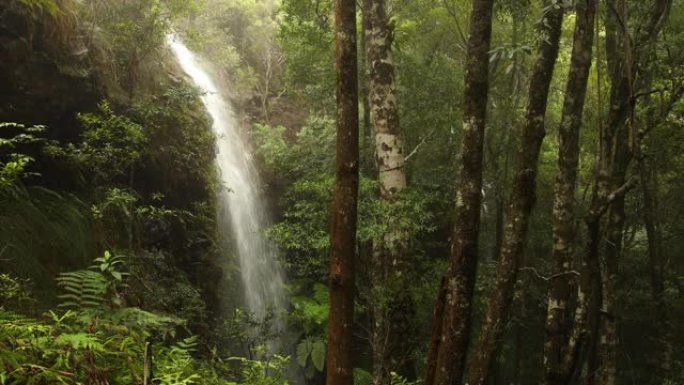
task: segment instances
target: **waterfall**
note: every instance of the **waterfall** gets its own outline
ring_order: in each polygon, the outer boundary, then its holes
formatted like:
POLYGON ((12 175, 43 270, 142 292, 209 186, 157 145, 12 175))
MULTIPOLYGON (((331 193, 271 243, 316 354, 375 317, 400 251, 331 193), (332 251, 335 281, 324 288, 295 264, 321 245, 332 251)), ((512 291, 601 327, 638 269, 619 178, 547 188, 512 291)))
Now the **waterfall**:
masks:
POLYGON ((258 320, 264 319, 269 311, 280 312, 285 305, 283 275, 277 256, 277 250, 264 236, 263 232, 269 223, 262 194, 259 189, 260 183, 259 176, 254 164, 250 144, 241 135, 240 128, 231 104, 225 99, 197 57, 175 36, 168 35, 167 42, 182 69, 202 92, 201 99, 213 121, 212 128, 216 138, 216 162, 220 175, 221 188, 217 196, 219 205, 218 220, 219 231, 223 234, 231 234, 239 262, 244 292, 245 304, 258 320))

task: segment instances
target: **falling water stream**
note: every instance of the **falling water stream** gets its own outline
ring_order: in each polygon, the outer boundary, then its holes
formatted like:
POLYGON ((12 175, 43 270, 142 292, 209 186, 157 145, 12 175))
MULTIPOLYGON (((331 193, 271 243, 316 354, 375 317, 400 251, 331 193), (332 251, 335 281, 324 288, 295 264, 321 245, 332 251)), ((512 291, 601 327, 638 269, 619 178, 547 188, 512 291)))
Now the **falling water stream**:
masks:
POLYGON ((218 197, 219 210, 218 215, 220 232, 231 235, 239 262, 244 292, 245 305, 258 320, 262 319, 271 311, 280 312, 285 304, 284 296, 283 273, 277 258, 277 250, 264 236, 263 232, 268 224, 268 217, 262 195, 259 188, 260 184, 259 176, 254 164, 250 145, 241 135, 240 128, 231 104, 222 96, 220 91, 198 58, 176 37, 168 35, 167 42, 182 69, 202 92, 201 99, 213 121, 212 127, 216 138, 216 162, 220 175, 221 188, 218 197))

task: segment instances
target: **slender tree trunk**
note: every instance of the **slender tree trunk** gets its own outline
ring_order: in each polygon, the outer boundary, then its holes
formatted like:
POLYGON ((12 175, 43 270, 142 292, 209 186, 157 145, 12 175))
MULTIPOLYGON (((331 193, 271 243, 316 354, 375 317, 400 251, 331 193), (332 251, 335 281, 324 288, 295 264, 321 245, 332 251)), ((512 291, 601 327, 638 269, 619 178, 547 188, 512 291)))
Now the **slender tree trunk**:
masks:
MULTIPOLYGON (((653 111, 653 103, 650 96, 646 96, 644 104, 645 116, 645 127, 639 134, 638 153, 637 158, 643 208, 642 215, 647 236, 647 240, 651 287, 653 303, 653 317, 656 327, 655 341, 658 347, 659 353, 654 358, 654 363, 661 369, 653 377, 653 384, 662 384, 671 379, 673 364, 672 328, 665 295, 665 258, 663 254, 662 237, 659 215, 657 172, 653 164, 656 160, 648 158, 643 152, 647 145, 641 141, 646 132, 653 130, 661 123, 656 121, 653 111)), ((649 71, 646 89, 651 89, 651 77, 649 71)), ((681 95, 676 91, 672 93, 671 98, 679 99, 681 95)), ((666 112, 669 114, 669 107, 666 112)))
MULTIPOLYGON (((444 310, 446 299, 446 292, 447 288, 446 283, 446 277, 442 277, 440 284, 435 307, 433 311, 433 318, 431 334, 433 336, 441 336, 444 316, 444 310)), ((435 378, 437 359, 441 338, 436 338, 432 337, 430 341, 427 354, 427 362, 425 384, 433 384, 435 378)))
MULTIPOLYGON (((632 40, 624 26, 629 18, 624 0, 609 0, 606 29, 607 43, 606 50, 611 72, 611 90, 609 119, 606 131, 602 133, 602 141, 597 178, 609 178, 608 190, 599 190, 599 194, 607 194, 618 189, 625 184, 627 169, 637 148, 638 136, 635 129, 636 100, 633 95, 648 84, 651 59, 655 41, 669 13, 672 0, 656 0, 652 9, 647 27, 638 34, 633 49, 632 40)), ((622 254, 622 242, 625 218, 624 195, 620 195, 610 205, 606 226, 606 240, 603 258, 602 290, 600 354, 601 360, 601 385, 615 385, 617 381, 617 313, 615 283, 618 273, 618 267, 622 254)))
POLYGON ((515 371, 511 382, 501 382, 502 385, 509 383, 515 385, 522 385, 527 377, 527 372, 525 362, 526 362, 525 349, 527 342, 525 338, 525 331, 524 322, 529 319, 527 316, 527 297, 523 295, 520 302, 520 320, 516 323, 515 348, 515 371))
MULTIPOLYGON (((594 200, 605 201, 607 195, 624 184, 626 179, 626 171, 631 159, 629 139, 630 132, 627 120, 630 110, 632 90, 631 83, 632 71, 631 52, 626 31, 620 32, 619 21, 616 12, 620 13, 621 20, 627 20, 623 3, 617 5, 615 0, 608 0, 608 7, 606 17, 606 57, 608 64, 611 86, 607 127, 601 126, 598 166, 596 177, 594 200)), ((622 237, 625 219, 624 204, 624 196, 620 196, 611 203, 608 211, 605 234, 606 238, 603 255, 599 257, 599 249, 591 250, 591 258, 601 261, 600 283, 600 303, 594 307, 602 309, 589 321, 597 326, 592 329, 592 347, 598 347, 600 360, 600 378, 602 385, 615 385, 617 370, 617 340, 615 295, 615 283, 618 272, 618 264, 622 251, 622 237)), ((600 228, 600 216, 594 219, 600 228)), ((595 370, 590 370, 590 376, 595 376, 595 370)))
POLYGON ((330 305, 328 329, 327 364, 326 385, 353 385, 353 369, 351 359, 352 330, 354 305, 354 265, 356 240, 357 209, 359 174, 358 115, 356 29, 356 4, 354 0, 335 0, 335 14, 337 82, 337 134, 336 181, 331 209, 331 254, 329 284, 330 296, 330 305))
POLYGON ((578 290, 583 293, 582 298, 578 296, 573 327, 564 362, 564 370, 567 377, 566 384, 577 383, 582 371, 584 362, 587 361, 587 370, 586 385, 594 384, 599 365, 598 358, 598 342, 596 338, 599 332, 599 317, 601 312, 602 294, 601 268, 598 256, 601 244, 600 221, 602 214, 592 215, 585 218, 587 229, 587 244, 583 256, 583 268, 578 290))
POLYGON ((507 214, 502 246, 498 259, 496 287, 490 298, 481 336, 470 362, 467 383, 471 385, 484 385, 495 360, 513 300, 518 270, 518 264, 524 253, 527 239, 528 223, 535 201, 536 178, 539 154, 545 133, 544 121, 549 89, 558 53, 563 14, 563 9, 557 1, 549 2, 541 26, 542 37, 529 88, 526 122, 521 133, 521 143, 519 147, 517 169, 507 214))
MULTIPOLYGON (((565 355, 576 356, 575 348, 577 344, 578 336, 571 336, 568 342, 568 349, 564 350, 568 325, 566 318, 566 310, 571 288, 570 275, 574 253, 575 229, 575 193, 579 152, 579 132, 581 125, 592 54, 594 17, 596 12, 596 0, 579 0, 576 4, 576 19, 570 69, 567 81, 561 121, 559 129, 559 151, 558 166, 559 170, 554 190, 553 227, 554 246, 553 251, 553 259, 555 263, 555 269, 549 293, 546 323, 546 337, 544 355, 546 383, 550 385, 565 384, 568 376, 563 364, 565 355)), ((586 315, 581 312, 575 315, 575 323, 581 326, 586 315)), ((585 287, 579 284, 578 301, 583 301, 585 287)))
MULTIPOLYGON (((492 252, 491 259, 495 260, 499 257, 503 243, 503 239, 505 230, 504 224, 505 214, 505 204, 503 196, 497 192, 497 195, 495 203, 495 241, 492 252)), ((505 185, 504 181, 506 180, 505 176, 502 180, 500 180, 501 185, 505 185)))
POLYGON ((473 0, 466 63, 464 116, 459 185, 456 198, 456 221, 451 241, 451 261, 446 276, 446 291, 442 326, 439 334, 432 336, 433 343, 440 339, 434 363, 428 362, 428 368, 434 368, 435 373, 426 373, 426 379, 433 379, 425 385, 452 385, 461 383, 470 339, 471 314, 473 293, 476 276, 481 203, 483 151, 483 144, 489 85, 488 75, 493 6, 493 0, 473 0))
MULTIPOLYGON (((657 325, 658 336, 657 338, 660 349, 660 353, 657 359, 660 364, 660 373, 655 375, 656 383, 661 384, 672 380, 673 361, 672 328, 669 317, 665 295, 665 261, 662 245, 662 234, 658 220, 657 171, 651 166, 641 152, 641 141, 639 140, 636 147, 639 173, 644 204, 644 213, 643 217, 647 233, 652 293, 654 305, 654 314, 657 325)), ((651 86, 651 80, 652 63, 655 59, 655 45, 657 37, 669 16, 673 0, 655 0, 654 6, 651 11, 648 25, 641 40, 644 41, 642 50, 637 53, 637 68, 644 85, 640 88, 647 91, 651 86)), ((654 128, 657 124, 650 110, 651 98, 646 96, 647 125, 649 130, 654 128)), ((667 111, 679 100, 684 92, 684 87, 680 87, 671 93, 667 111)), ((640 140, 641 135, 635 137, 640 140)))
POLYGON ((618 263, 622 256, 623 232, 625 219, 624 196, 612 204, 608 214, 607 234, 604 252, 602 283, 601 293, 602 297, 601 312, 600 316, 601 322, 600 354, 601 360, 601 385, 615 385, 617 372, 617 345, 618 341, 617 324, 618 315, 616 314, 617 308, 615 303, 616 297, 616 283, 618 272, 618 263))
MULTIPOLYGON (((513 131, 518 125, 516 114, 519 108, 519 77, 516 70, 508 74, 504 92, 512 97, 506 99, 498 109, 499 120, 507 123, 502 125, 500 134, 488 136, 484 145, 489 148, 489 156, 485 155, 485 159, 489 161, 489 168, 495 172, 492 178, 494 205, 494 242, 490 260, 495 261, 500 255, 505 229, 506 202, 507 186, 510 170, 511 157, 514 135, 513 131)), ((517 18, 513 18, 511 28, 510 46, 517 47, 519 43, 519 31, 517 18)), ((518 67, 518 55, 513 55, 511 66, 518 67)), ((497 72, 492 67, 490 74, 497 72)))
MULTIPOLYGON (((413 307, 407 288, 407 265, 405 255, 408 239, 407 234, 399 229, 392 229, 374 241, 373 250, 372 310, 373 322, 372 326, 373 376, 375 385, 389 384, 391 371, 405 376, 410 375, 410 354, 411 316, 413 307)), ((391 49, 392 40, 394 32, 389 22, 385 7, 385 0, 366 0, 364 19, 368 20, 370 31, 367 35, 367 55, 370 66, 370 100, 371 114, 375 135, 375 150, 380 188, 380 198, 392 204, 396 199, 398 194, 406 188, 406 179, 403 148, 399 133, 399 113, 397 105, 393 55, 391 49)))
MULTIPOLYGON (((608 124, 601 128, 600 150, 590 212, 585 219, 588 231, 588 242, 585 254, 586 272, 589 283, 585 304, 579 303, 578 307, 588 307, 587 319, 588 329, 584 336, 588 357, 590 357, 587 384, 593 384, 599 368, 598 363, 600 358, 600 372, 601 384, 611 385, 615 383, 617 364, 616 350, 617 332, 615 321, 615 282, 619 257, 621 253, 624 222, 624 198, 626 191, 616 194, 625 184, 627 167, 631 158, 629 146, 627 126, 625 121, 631 92, 626 85, 628 80, 624 75, 616 74, 611 76, 612 80, 609 119, 608 124), (607 210, 608 216, 606 223, 604 252, 601 258, 601 220, 607 210)), ((575 376, 581 367, 581 361, 574 361, 575 376)), ((607 49, 607 56, 616 57, 617 53, 607 49)), ((621 64, 613 67, 625 74, 621 64)))
POLYGON ((641 159, 639 163, 639 169, 643 201, 643 218, 646 229, 648 242, 648 252, 654 315, 657 333, 657 341, 660 351, 656 359, 660 367, 660 372, 656 376, 658 385, 666 382, 671 376, 673 361, 673 348, 671 340, 671 328, 665 294, 665 260, 662 249, 662 235, 658 219, 658 204, 655 177, 656 170, 650 167, 645 159, 641 159))
POLYGON ((362 131, 363 139, 363 147, 361 155, 362 170, 373 170, 372 161, 372 152, 373 144, 371 136, 372 134, 371 115, 370 96, 370 67, 369 58, 367 54, 368 43, 371 38, 370 12, 371 0, 362 0, 361 4, 362 8, 361 13, 362 17, 361 28, 362 28, 360 36, 361 37, 359 53, 360 59, 360 89, 361 105, 363 113, 362 131))

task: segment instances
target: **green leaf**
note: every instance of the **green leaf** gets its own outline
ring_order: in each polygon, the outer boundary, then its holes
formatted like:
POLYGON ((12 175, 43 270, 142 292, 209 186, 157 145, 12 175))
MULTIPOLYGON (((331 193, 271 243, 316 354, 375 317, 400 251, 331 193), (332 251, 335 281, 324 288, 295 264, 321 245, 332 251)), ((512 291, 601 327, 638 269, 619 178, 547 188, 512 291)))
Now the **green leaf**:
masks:
POLYGON ((315 368, 320 372, 322 372, 324 368, 325 364, 326 350, 326 345, 324 341, 320 340, 314 342, 311 353, 311 358, 315 368))
POLYGON ((311 340, 307 338, 299 343, 296 350, 298 364, 302 367, 306 367, 307 365, 308 358, 311 354, 313 347, 311 340))
POLYGON ((354 368, 353 371, 353 381, 354 385, 369 385, 373 384, 373 378, 371 374, 367 371, 360 368, 354 368))

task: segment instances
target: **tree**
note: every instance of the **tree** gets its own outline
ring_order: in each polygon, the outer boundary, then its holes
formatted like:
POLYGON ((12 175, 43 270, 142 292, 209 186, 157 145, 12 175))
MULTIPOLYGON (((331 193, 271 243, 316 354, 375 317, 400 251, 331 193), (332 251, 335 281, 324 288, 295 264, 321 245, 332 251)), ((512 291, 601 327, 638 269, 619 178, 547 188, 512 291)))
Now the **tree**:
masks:
POLYGON ((358 85, 356 39, 356 5, 354 0, 335 0, 335 27, 337 82, 337 132, 336 179, 331 210, 329 290, 330 290, 330 306, 328 330, 327 369, 326 385, 353 385, 351 356, 354 303, 354 264, 356 249, 357 206, 359 181, 358 104, 358 85))
POLYGON ((481 336, 469 365, 467 384, 472 385, 483 385, 489 376, 512 305, 518 270, 518 263, 524 254, 527 238, 528 224, 535 201, 536 177, 541 146, 545 135, 545 128, 544 124, 549 90, 558 53, 563 15, 563 6, 561 1, 552 0, 547 2, 540 25, 541 35, 540 44, 529 87, 526 121, 520 136, 521 140, 518 152, 518 162, 515 179, 509 202, 504 229, 503 239, 498 258, 496 286, 490 298, 481 336))
MULTIPOLYGON (((565 315, 571 289, 570 276, 574 252, 575 224, 575 193, 579 155, 579 132, 581 125, 592 54, 593 34, 593 26, 596 9, 596 0, 581 0, 576 3, 576 18, 570 67, 565 90, 565 95, 559 132, 558 172, 554 190, 553 223, 553 235, 554 239, 553 254, 555 269, 550 287, 546 321, 546 337, 544 353, 546 384, 562 384, 567 381, 568 369, 565 365, 567 356, 571 361, 575 359, 578 336, 571 336, 565 349, 566 342, 564 338, 568 324, 565 315)), ((575 319, 575 325, 583 328, 585 316, 583 308, 579 307, 575 319)), ((580 285, 578 296, 580 302, 584 295, 584 287, 580 285)))
MULTIPOLYGON (((407 264, 404 258, 409 237, 406 232, 396 229, 381 235, 374 240, 371 267, 372 314, 371 341, 373 352, 373 378, 376 385, 389 383, 391 371, 396 371, 403 375, 407 374, 408 361, 407 356, 410 350, 408 335, 410 330, 412 306, 410 295, 407 289, 407 264)), ((366 32, 367 56, 370 67, 370 108, 375 136, 375 151, 381 199, 392 204, 406 187, 406 177, 403 146, 399 134, 399 114, 397 102, 392 46, 394 31, 386 11, 385 0, 367 0, 364 7, 364 18, 370 28, 366 32)))
MULTIPOLYGON (((655 76, 654 71, 658 57, 655 42, 655 36, 651 36, 651 40, 646 42, 644 55, 648 58, 647 62, 641 64, 640 69, 645 72, 642 78, 643 86, 640 92, 644 93, 644 116, 642 120, 644 126, 639 129, 636 137, 638 141, 636 146, 639 177, 643 204, 643 220, 647 235, 647 243, 651 291, 656 329, 657 354, 655 359, 659 369, 653 377, 657 385, 672 380, 674 356, 672 323, 666 295, 667 263, 663 238, 663 219, 658 215, 661 207, 658 192, 658 177, 660 172, 656 169, 654 157, 647 157, 643 150, 655 150, 650 145, 643 142, 644 138, 660 126, 671 112, 673 107, 684 96, 684 85, 673 76, 668 76, 668 80, 674 85, 659 114, 656 114, 655 104, 650 94, 655 76)), ((658 1, 651 16, 651 25, 660 25, 658 29, 663 28, 664 20, 659 20, 659 16, 664 18, 669 16, 672 1, 658 1)))
POLYGON ((658 193, 658 172, 655 168, 653 159, 648 159, 644 151, 650 147, 641 141, 646 134, 662 124, 665 117, 670 113, 675 101, 680 99, 684 93, 684 85, 680 85, 673 91, 668 99, 663 113, 656 117, 653 110, 651 96, 646 96, 645 105, 646 115, 644 121, 645 127, 639 130, 638 137, 639 141, 637 149, 638 153, 637 157, 639 177, 643 207, 643 221, 647 236, 647 249, 649 266, 651 293, 657 333, 655 337, 659 349, 656 359, 659 364, 660 371, 655 375, 656 383, 662 383, 671 378, 673 365, 672 328, 665 290, 666 276, 666 258, 663 245, 663 221, 658 215, 660 208, 658 193))
MULTIPOLYGON (((606 54, 610 83, 610 105, 607 124, 600 127, 601 132, 600 151, 592 206, 610 199, 605 227, 606 237, 602 259, 600 306, 597 299, 593 309, 595 329, 594 341, 598 341, 600 332, 601 383, 605 385, 615 385, 617 375, 617 313, 615 283, 618 273, 618 266, 622 256, 623 235, 625 220, 625 185, 631 185, 632 180, 626 181, 628 168, 632 159, 638 152, 637 144, 638 136, 635 116, 639 93, 648 85, 645 81, 651 77, 649 70, 655 41, 669 14, 672 0, 656 0, 651 8, 645 28, 632 37, 627 28, 628 17, 625 1, 609 0, 606 18, 606 54)), ((589 235, 598 238, 599 217, 590 218, 597 223, 588 223, 595 231, 589 235)), ((599 259, 598 250, 591 250, 594 259, 599 259)), ((651 226, 647 225, 647 237, 651 226)), ((599 240, 592 243, 598 246, 599 240)))
POLYGON ((493 6, 493 0, 473 0, 466 63, 463 124, 460 164, 460 178, 456 198, 456 221, 452 233, 450 263, 444 283, 445 287, 444 304, 436 303, 436 309, 443 308, 443 314, 435 314, 434 323, 441 323, 441 327, 433 329, 430 354, 428 360, 425 385, 449 385, 461 383, 470 336, 472 300, 478 259, 478 239, 482 196, 483 144, 488 97, 489 75, 489 53, 491 38, 493 6))

